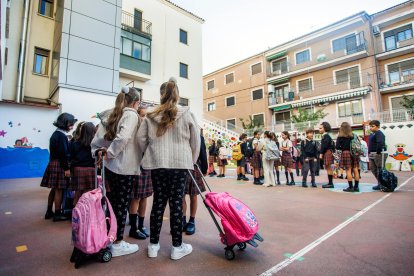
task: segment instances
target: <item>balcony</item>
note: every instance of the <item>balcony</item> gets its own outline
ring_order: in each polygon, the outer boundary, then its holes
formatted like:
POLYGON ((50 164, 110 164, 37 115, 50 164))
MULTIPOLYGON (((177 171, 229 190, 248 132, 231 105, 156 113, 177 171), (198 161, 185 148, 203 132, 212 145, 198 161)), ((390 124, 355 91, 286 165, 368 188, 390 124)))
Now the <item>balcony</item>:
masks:
MULTIPOLYGON (((405 74, 401 75, 401 73, 399 77, 399 82, 398 80, 391 83, 391 82, 387 83, 383 82, 380 85, 380 92, 384 94, 392 92, 396 92, 414 88, 414 74, 405 74)), ((392 78, 389 75, 388 79, 392 78)), ((414 69, 410 70, 414 72, 414 69)))
MULTIPOLYGON (((278 82, 281 78, 288 78, 315 71, 338 65, 368 56, 367 47, 367 43, 365 39, 346 46, 345 49, 336 51, 332 53, 330 48, 317 53, 312 53, 311 60, 300 64, 296 64, 293 62, 288 62, 287 60, 280 62, 280 66, 276 66, 276 70, 273 69, 272 63, 278 61, 269 61, 267 68, 267 78, 268 83, 278 82)), ((292 61, 295 57, 289 57, 292 61)))
POLYGON ((389 110, 381 112, 374 113, 370 113, 369 116, 369 120, 378 120, 382 123, 392 123, 401 122, 414 121, 414 110, 410 111, 406 109, 392 109, 394 110, 389 110))
POLYGON ((135 34, 142 35, 146 37, 151 38, 152 34, 152 23, 146 20, 136 17, 132 14, 129 13, 125 11, 122 11, 121 20, 121 29, 135 34))

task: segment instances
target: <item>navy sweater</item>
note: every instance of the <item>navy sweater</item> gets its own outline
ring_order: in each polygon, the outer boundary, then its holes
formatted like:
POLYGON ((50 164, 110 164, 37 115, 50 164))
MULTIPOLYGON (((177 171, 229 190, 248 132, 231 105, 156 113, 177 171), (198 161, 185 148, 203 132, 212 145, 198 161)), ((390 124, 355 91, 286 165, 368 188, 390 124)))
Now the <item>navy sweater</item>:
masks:
POLYGON ((69 165, 70 155, 68 147, 69 142, 67 136, 63 133, 57 130, 52 134, 52 135, 50 139, 50 144, 49 148, 50 154, 50 160, 59 160, 61 167, 65 170, 69 170, 69 165))
POLYGON ((384 148, 385 151, 385 135, 381 132, 383 131, 377 130, 379 131, 374 132, 369 136, 369 140, 368 151, 369 153, 374 152, 375 152, 378 154, 380 154, 384 148))
POLYGON ((95 165, 95 161, 91 153, 91 146, 87 146, 87 147, 81 145, 80 142, 76 141, 75 142, 71 142, 69 145, 69 150, 71 158, 71 166, 72 168, 77 167, 94 167, 95 165))
POLYGON ((201 142, 200 149, 200 153, 197 162, 200 167, 201 172, 206 175, 208 168, 207 154, 206 150, 205 141, 203 136, 200 136, 201 142))

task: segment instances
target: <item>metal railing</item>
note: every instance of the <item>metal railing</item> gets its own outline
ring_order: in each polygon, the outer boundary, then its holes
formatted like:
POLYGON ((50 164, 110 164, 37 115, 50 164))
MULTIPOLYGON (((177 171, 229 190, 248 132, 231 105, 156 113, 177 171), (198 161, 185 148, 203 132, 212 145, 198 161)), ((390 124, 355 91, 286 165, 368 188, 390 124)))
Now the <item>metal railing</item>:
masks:
MULTIPOLYGON (((235 135, 238 135, 244 132, 244 129, 235 125, 231 125, 231 128, 228 128, 227 121, 204 113, 203 115, 203 119, 207 122, 212 124, 211 125, 215 127, 220 130, 234 132, 231 134, 235 135)), ((238 118, 235 119, 238 120, 238 118)))
MULTIPOLYGON (((336 59, 344 57, 349 56, 356 53, 366 51, 367 49, 367 42, 364 38, 364 40, 357 43, 353 44, 346 45, 345 49, 340 50, 333 53, 331 52, 331 48, 315 53, 312 52, 311 60, 304 62, 300 64, 296 64, 293 62, 282 61, 278 67, 279 69, 274 71, 273 68, 272 63, 276 61, 273 60, 268 62, 267 71, 267 77, 270 78, 283 75, 292 72, 307 68, 316 65, 321 64, 321 65, 327 62, 332 61, 336 59)), ((289 59, 294 61, 295 57, 291 56, 290 55, 289 59)))
MULTIPOLYGON (((380 85, 380 89, 384 89, 388 88, 402 86, 400 85, 414 84, 414 74, 405 74, 399 73, 399 80, 394 80, 394 82, 390 83, 392 82, 385 83, 387 82, 381 82, 380 85)), ((390 73, 388 76, 389 81, 391 78, 390 73)), ((382 76, 381 77, 385 75, 384 71, 380 76, 382 76)), ((410 71, 414 71, 414 67, 413 69, 410 71)))
POLYGON ((390 123, 401 122, 414 121, 414 110, 400 109, 396 109, 392 110, 389 110, 381 112, 374 113, 370 113, 369 116, 369 120, 378 120, 382 123, 390 123))
POLYGON ((122 29, 133 33, 139 34, 143 34, 149 36, 153 35, 152 34, 152 23, 146 20, 136 17, 132 14, 125 11, 122 11, 121 19, 121 23, 122 29))
POLYGON ((295 131, 302 132, 310 128, 314 129, 320 122, 319 120, 315 121, 311 121, 298 123, 294 123, 290 121, 281 121, 277 122, 269 127, 273 132, 291 131, 295 131))

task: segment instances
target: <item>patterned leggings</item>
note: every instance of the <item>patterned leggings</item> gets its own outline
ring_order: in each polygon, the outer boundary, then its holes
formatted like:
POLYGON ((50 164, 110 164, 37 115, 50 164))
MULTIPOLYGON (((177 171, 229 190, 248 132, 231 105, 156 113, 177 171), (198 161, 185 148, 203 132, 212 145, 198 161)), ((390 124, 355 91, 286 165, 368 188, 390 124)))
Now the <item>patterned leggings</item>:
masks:
POLYGON ((105 174, 107 182, 109 185, 109 191, 107 192, 107 196, 112 206, 117 222, 117 241, 123 240, 123 236, 126 220, 127 215, 127 211, 134 181, 136 181, 136 176, 132 175, 120 175, 113 172, 105 168, 105 174))
POLYGON ((176 247, 182 245, 182 222, 183 208, 182 210, 184 192, 187 179, 187 170, 171 169, 157 169, 151 171, 151 175, 153 184, 154 192, 153 204, 150 219, 150 242, 156 244, 159 242, 160 234, 163 221, 163 216, 168 200, 170 209, 170 225, 172 237, 172 244, 176 247))

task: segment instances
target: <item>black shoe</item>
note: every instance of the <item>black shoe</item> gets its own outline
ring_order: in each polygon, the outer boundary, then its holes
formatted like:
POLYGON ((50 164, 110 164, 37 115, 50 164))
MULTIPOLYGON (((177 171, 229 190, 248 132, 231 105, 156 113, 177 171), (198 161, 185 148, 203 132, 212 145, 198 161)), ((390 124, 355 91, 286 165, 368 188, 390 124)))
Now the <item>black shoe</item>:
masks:
POLYGON ((371 189, 376 190, 380 190, 380 185, 376 185, 378 186, 375 186, 371 189))
POLYGON ((137 230, 139 231, 145 235, 146 237, 150 237, 148 230, 144 227, 140 229, 137 230))
POLYGON ((218 176, 217 174, 217 177, 221 177, 220 178, 225 176, 223 174, 219 174, 218 176))
POLYGON ((210 173, 209 176, 209 177, 213 177, 215 174, 214 173, 210 173))
POLYGON ((262 185, 262 184, 259 179, 260 178, 254 178, 254 180, 253 184, 256 185, 262 185))
POLYGON ((354 187, 353 191, 354 189, 354 192, 359 192, 359 187, 354 187))
POLYGON ((326 184, 322 185, 322 188, 334 188, 334 185, 332 184, 326 184))
POLYGON ((241 180, 248 181, 249 181, 249 177, 248 179, 244 174, 241 179, 241 180))
POLYGON ((348 187, 348 188, 342 190, 345 192, 354 192, 354 189, 352 187, 348 187))
POLYGON ((291 186, 295 186, 295 182, 292 180, 290 183, 291 186))
POLYGON ((309 186, 305 183, 302 183, 302 187, 307 188, 309 186))
POLYGON ((340 179, 344 179, 344 176, 342 175, 340 175, 336 178, 340 179))
POLYGON ((139 230, 131 231, 130 229, 129 236, 129 237, 141 240, 145 240, 147 237, 146 235, 139 230))
POLYGON ((238 175, 237 179, 238 181, 242 179, 240 175, 238 175))
POLYGON ((53 211, 49 210, 48 209, 45 215, 45 220, 51 219, 55 216, 54 215, 53 211))
POLYGON ((186 229, 186 234, 189 235, 193 235, 195 232, 195 223, 193 222, 188 222, 186 229))
POLYGON ((277 185, 281 185, 281 182, 279 181, 277 181, 277 185))
POLYGON ((53 222, 65 221, 69 219, 61 212, 56 212, 58 213, 55 213, 53 218, 53 222))
POLYGON ((317 188, 317 185, 315 183, 311 183, 313 184, 311 185, 313 188, 317 188))
POLYGON ((216 171, 213 171, 213 174, 216 175, 217 175, 216 171))

